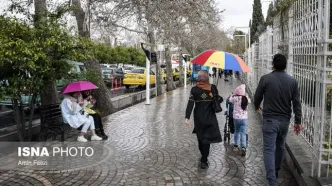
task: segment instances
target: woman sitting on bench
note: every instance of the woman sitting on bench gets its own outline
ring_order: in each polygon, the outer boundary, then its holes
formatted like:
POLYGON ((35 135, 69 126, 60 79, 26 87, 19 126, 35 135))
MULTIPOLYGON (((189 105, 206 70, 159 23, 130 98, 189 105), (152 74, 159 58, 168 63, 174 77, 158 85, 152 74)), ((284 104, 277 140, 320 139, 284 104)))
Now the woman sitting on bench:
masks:
POLYGON ((80 92, 75 92, 64 95, 64 99, 60 105, 64 122, 69 124, 71 127, 76 129, 80 127, 82 127, 81 132, 78 136, 77 141, 82 142, 87 142, 87 140, 84 136, 85 133, 86 135, 86 133, 89 128, 92 132, 91 140, 95 141, 99 141, 103 139, 96 135, 95 131, 95 127, 93 118, 86 113, 80 106, 79 104, 79 100, 80 92))
POLYGON ((84 100, 82 106, 85 110, 85 111, 89 113, 90 116, 92 116, 94 121, 96 134, 101 137, 102 137, 103 140, 107 140, 108 138, 104 131, 104 127, 102 121, 102 119, 99 113, 98 113, 94 110, 94 106, 96 102, 95 98, 91 96, 90 91, 84 91, 80 93, 84 100))

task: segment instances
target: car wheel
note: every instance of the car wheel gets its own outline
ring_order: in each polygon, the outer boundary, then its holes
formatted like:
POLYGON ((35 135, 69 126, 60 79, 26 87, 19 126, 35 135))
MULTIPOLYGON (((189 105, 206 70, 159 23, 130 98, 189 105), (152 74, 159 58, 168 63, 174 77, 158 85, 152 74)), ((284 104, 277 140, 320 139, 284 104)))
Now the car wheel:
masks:
POLYGON ((131 87, 129 85, 125 85, 126 89, 129 89, 131 87))

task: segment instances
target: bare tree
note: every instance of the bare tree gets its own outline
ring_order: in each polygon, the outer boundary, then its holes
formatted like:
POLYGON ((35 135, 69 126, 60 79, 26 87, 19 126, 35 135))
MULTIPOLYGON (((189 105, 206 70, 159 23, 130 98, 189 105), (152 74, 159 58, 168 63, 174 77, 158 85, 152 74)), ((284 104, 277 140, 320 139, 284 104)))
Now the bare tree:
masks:
MULTIPOLYGON (((101 112, 102 116, 105 116, 110 114, 115 111, 115 109, 111 101, 111 95, 104 82, 101 75, 100 65, 98 61, 93 59, 92 59, 86 62, 86 64, 87 69, 88 69, 98 74, 97 75, 96 82, 94 82, 99 88, 94 93, 95 96, 98 101, 96 105, 97 109, 101 112)), ((78 31, 81 37, 85 37, 89 39, 90 37, 90 25, 88 25, 89 19, 89 12, 85 11, 89 11, 90 1, 88 1, 88 10, 84 11, 81 5, 80 0, 72 0, 73 5, 75 6, 74 9, 76 19, 78 28, 78 31)))
MULTIPOLYGON (((148 0, 120 0, 116 1, 104 0, 96 1, 96 10, 98 10, 98 16, 96 16, 97 21, 104 25, 111 25, 123 29, 139 33, 142 33, 146 35, 148 41, 152 41, 156 40, 165 44, 167 49, 171 46, 181 47, 182 37, 186 36, 187 32, 185 32, 186 28, 189 24, 194 25, 216 25, 220 20, 219 16, 222 11, 217 10, 215 4, 215 0, 190 0, 168 1, 156 0, 152 1, 148 0), (131 21, 136 20, 136 28, 125 24, 131 21), (158 30, 158 38, 154 38, 154 30, 158 30)), ((166 54, 167 74, 167 90, 171 90, 175 89, 172 77, 171 58, 166 54)), ((180 72, 182 75, 182 67, 180 72)), ((158 70, 157 73, 159 75, 158 70)))

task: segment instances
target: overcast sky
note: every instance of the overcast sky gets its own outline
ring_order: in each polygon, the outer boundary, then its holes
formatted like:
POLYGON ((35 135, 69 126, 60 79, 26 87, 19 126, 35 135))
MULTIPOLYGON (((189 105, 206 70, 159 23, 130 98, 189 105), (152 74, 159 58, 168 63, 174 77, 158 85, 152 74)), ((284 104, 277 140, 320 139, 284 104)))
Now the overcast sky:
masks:
MULTIPOLYGON (((220 10, 225 9, 225 11, 222 15, 223 19, 223 21, 221 24, 224 29, 227 30, 230 28, 243 27, 248 27, 249 23, 250 18, 251 20, 252 14, 252 5, 254 0, 216 0, 218 4, 218 7, 220 10)), ((269 4, 272 0, 261 0, 262 4, 263 14, 266 17, 267 12, 269 4)), ((0 13, 3 13, 3 9, 7 9, 8 1, 9 0, 0 0, 0 13)), ((247 28, 243 28, 242 31, 247 32, 248 30, 247 28)))
MULTIPOLYGON (((252 8, 253 0, 217 0, 219 8, 222 9, 226 9, 224 13, 223 14, 223 21, 222 26, 226 29, 233 27, 248 27, 249 25, 249 20, 251 19, 252 15, 252 8)), ((263 15, 266 16, 269 4, 269 0, 261 0, 262 3, 263 15)), ((240 29, 242 30, 246 32, 248 31, 245 29, 240 29)))

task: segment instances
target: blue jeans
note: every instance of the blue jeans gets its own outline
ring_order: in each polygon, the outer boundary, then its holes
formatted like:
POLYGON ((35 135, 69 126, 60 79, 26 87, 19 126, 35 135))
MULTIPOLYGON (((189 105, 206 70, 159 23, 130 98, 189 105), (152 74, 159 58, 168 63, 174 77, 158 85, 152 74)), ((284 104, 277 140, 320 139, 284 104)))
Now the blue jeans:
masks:
POLYGON ((234 134, 234 144, 237 145, 238 143, 238 138, 240 134, 241 140, 241 147, 246 148, 246 131, 247 123, 247 119, 235 119, 233 120, 234 124, 235 131, 234 134))
POLYGON ((284 157, 285 147, 286 138, 288 131, 290 121, 286 119, 282 120, 279 120, 267 118, 263 118, 263 126, 262 128, 263 132, 264 154, 264 161, 266 172, 266 177, 270 186, 277 186, 276 170, 278 172, 281 168, 281 164, 283 160, 284 157))

